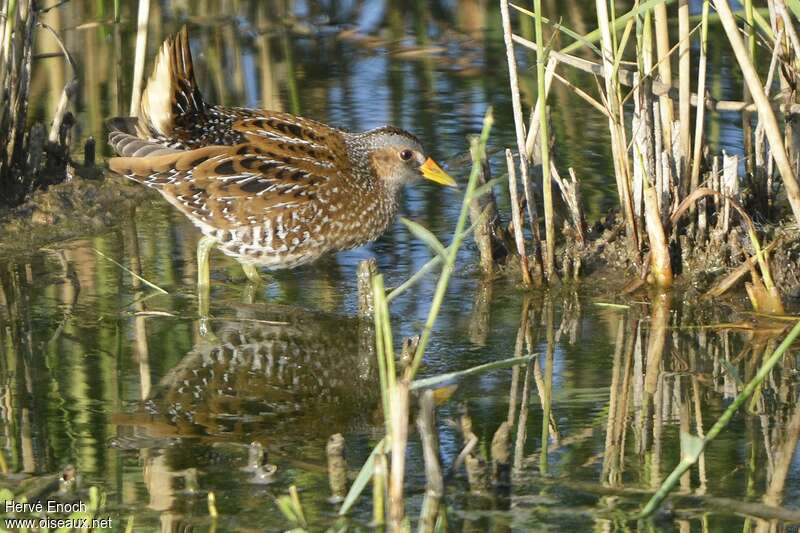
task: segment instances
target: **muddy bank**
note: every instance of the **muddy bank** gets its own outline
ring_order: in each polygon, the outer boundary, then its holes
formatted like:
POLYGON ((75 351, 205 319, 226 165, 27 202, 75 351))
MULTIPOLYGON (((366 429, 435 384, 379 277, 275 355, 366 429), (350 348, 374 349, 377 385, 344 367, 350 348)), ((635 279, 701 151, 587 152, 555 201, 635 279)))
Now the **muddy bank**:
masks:
POLYGON ((113 227, 134 205, 158 197, 153 192, 141 187, 126 183, 120 178, 104 175, 98 170, 98 179, 86 179, 80 177, 36 191, 19 207, 0 210, 0 256, 21 255, 53 243, 101 233, 113 227))
MULTIPOLYGON (((753 260, 757 253, 745 229, 737 225, 725 232, 714 228, 708 235, 699 236, 692 227, 682 228, 679 234, 672 234, 669 244, 672 267, 675 276, 673 288, 681 292, 687 301, 718 298, 723 295, 745 297, 744 284, 751 281, 751 270, 747 262, 752 263, 752 270, 758 270, 753 260)), ((587 242, 584 248, 577 250, 574 244, 560 250, 561 257, 580 258, 580 279, 597 281, 603 278, 608 284, 605 290, 618 290, 623 294, 631 294, 647 288, 650 280, 642 275, 643 267, 631 258, 622 219, 619 215, 609 215, 594 224, 587 232, 587 242)), ((769 265, 773 280, 786 304, 795 307, 800 303, 800 233, 794 224, 760 225, 757 232, 761 247, 769 252, 769 265)), ((645 252, 643 262, 649 260, 645 252)))

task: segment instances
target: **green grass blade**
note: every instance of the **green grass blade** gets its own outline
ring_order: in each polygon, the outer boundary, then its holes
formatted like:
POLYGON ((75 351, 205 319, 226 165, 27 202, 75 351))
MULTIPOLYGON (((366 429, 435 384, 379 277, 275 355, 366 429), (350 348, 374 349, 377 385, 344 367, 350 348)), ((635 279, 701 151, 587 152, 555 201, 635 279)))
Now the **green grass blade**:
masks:
POLYGON ((787 0, 786 3, 789 8, 797 19, 800 19, 800 0, 787 0))
POLYGON ((410 386, 410 390, 414 390, 432 387, 445 382, 488 371, 527 363, 538 354, 529 354, 522 357, 515 357, 480 365, 464 370, 447 373, 431 377, 413 381, 410 386))
POLYGON ((470 194, 470 201, 480 197, 486 194, 493 189, 494 186, 507 181, 509 176, 504 175, 499 177, 492 179, 478 187, 470 194))
MULTIPOLYGON (((593 51, 599 55, 601 54, 600 50, 590 41, 580 34, 558 22, 554 22, 545 17, 541 17, 542 22, 552 26, 557 31, 561 32, 593 50, 593 51)), ((521 13, 535 19, 537 15, 533 12, 509 2, 509 6, 521 13)))
POLYGON ((420 224, 401 216, 400 220, 417 238, 421 240, 438 255, 444 259, 447 255, 447 250, 438 238, 429 230, 420 224))
POLYGON ((387 440, 385 436, 373 449, 350 488, 346 497, 338 513, 341 516, 345 515, 351 508, 357 500, 371 479, 374 472, 375 458, 379 451, 383 449, 387 440))
MULTIPOLYGON (((613 21, 614 28, 621 28, 632 18, 662 3, 669 4, 676 0, 648 0, 613 21)), ((583 47, 585 42, 593 43, 599 41, 601 37, 600 29, 597 29, 584 36, 581 40, 571 44, 561 50, 562 53, 570 53, 583 47)))

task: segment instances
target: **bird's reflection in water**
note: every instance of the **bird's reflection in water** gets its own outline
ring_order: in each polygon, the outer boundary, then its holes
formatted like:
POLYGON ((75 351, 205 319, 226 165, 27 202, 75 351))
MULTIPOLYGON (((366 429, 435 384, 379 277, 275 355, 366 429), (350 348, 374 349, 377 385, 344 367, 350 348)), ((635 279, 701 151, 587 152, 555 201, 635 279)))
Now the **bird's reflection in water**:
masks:
POLYGON ((240 306, 236 308, 236 318, 209 321, 209 335, 200 337, 193 349, 161 379, 148 398, 132 413, 121 418, 122 425, 136 427, 136 438, 203 437, 226 440, 247 441, 264 437, 271 441, 328 436, 333 433, 367 423, 378 404, 378 387, 372 350, 373 332, 367 321, 280 305, 240 306))
POLYGON ((195 345, 174 368, 164 375, 145 400, 117 418, 118 435, 111 444, 119 448, 138 451, 138 462, 142 467, 143 480, 150 497, 148 508, 157 513, 162 531, 183 530, 198 521, 191 511, 198 494, 202 494, 209 483, 237 494, 236 505, 255 509, 263 507, 263 494, 245 487, 265 486, 288 475, 287 464, 325 478, 325 443, 330 434, 368 427, 379 406, 379 389, 373 349, 374 331, 368 321, 277 305, 236 305, 234 318, 209 320, 209 334, 198 337, 195 345))

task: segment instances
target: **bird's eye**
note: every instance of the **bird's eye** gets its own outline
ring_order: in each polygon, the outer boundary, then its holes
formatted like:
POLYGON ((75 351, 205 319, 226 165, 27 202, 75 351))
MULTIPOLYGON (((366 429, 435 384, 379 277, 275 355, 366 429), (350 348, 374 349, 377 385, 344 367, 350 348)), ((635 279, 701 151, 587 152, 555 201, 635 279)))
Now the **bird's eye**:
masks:
POLYGON ((404 161, 410 161, 413 156, 413 152, 410 150, 404 150, 399 153, 399 157, 404 161))

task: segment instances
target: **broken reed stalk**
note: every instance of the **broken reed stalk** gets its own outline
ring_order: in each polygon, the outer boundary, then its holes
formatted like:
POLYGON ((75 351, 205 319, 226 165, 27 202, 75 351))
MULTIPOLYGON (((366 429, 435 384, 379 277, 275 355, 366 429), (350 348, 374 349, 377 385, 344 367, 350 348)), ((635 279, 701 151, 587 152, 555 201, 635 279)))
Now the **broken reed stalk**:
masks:
MULTIPOLYGON (((469 210, 470 221, 475 226, 474 237, 479 253, 481 268, 485 275, 491 276, 494 270, 495 260, 493 253, 493 225, 497 223, 498 218, 497 209, 492 191, 488 189, 487 194, 471 199, 469 210)), ((478 177, 478 183, 481 187, 491 181, 491 173, 488 163, 485 159, 481 164, 481 171, 478 177)), ((474 136, 470 136, 470 146, 480 141, 474 136)))
POLYGON ((330 487, 332 496, 331 501, 336 502, 342 501, 347 491, 347 464, 344 453, 345 445, 345 440, 340 432, 329 437, 326 447, 326 452, 330 487))
MULTIPOLYGON (((662 502, 672 490, 681 478, 697 461, 709 443, 713 441, 727 425, 737 411, 753 393, 774 367, 783 357, 785 353, 800 334, 800 322, 797 322, 784 340, 759 369, 754 378, 749 382, 718 419, 708 432, 704 439, 688 434, 681 434, 681 460, 661 485, 658 490, 650 499, 636 518, 646 518, 656 511, 662 502)), ((718 0, 718 4, 723 0, 718 0)))
POLYGON ((492 474, 492 481, 497 486, 510 485, 510 435, 512 427, 510 422, 507 420, 501 423, 493 436, 491 444, 492 474))
POLYGON ((423 532, 431 532, 435 530, 436 519, 438 515, 439 503, 443 494, 444 487, 441 466, 439 460, 439 454, 438 437, 435 424, 435 405, 433 391, 428 389, 421 394, 419 401, 419 411, 417 419, 417 426, 422 445, 426 482, 426 490, 419 522, 419 530, 423 532))
POLYGON ((61 49, 61 52, 69 65, 72 75, 65 85, 60 97, 53 120, 48 138, 51 143, 57 143, 61 132, 61 126, 64 121, 64 117, 67 112, 67 106, 78 88, 78 68, 74 60, 56 31, 52 28, 43 22, 39 22, 39 26, 49 31, 53 38, 61 49))
POLYGON ((800 190, 783 142, 783 136, 763 87, 740 34, 733 13, 727 0, 717 0, 715 3, 719 17, 740 67, 744 78, 757 109, 770 145, 771 152, 783 180, 789 202, 796 222, 800 224, 800 190))
POLYGON ((516 171, 512 151, 506 148, 506 161, 509 179, 508 181, 512 221, 514 233, 514 238, 519 258, 523 284, 527 287, 532 286, 532 281, 529 268, 528 257, 526 251, 521 209, 518 197, 516 171))
MULTIPOLYGON (((539 229, 538 214, 531 190, 528 163, 526 155, 526 141, 525 128, 519 91, 519 82, 517 73, 513 42, 514 42, 509 11, 508 0, 500 0, 500 5, 509 75, 510 87, 512 98, 512 104, 518 153, 520 158, 520 177, 522 181, 526 200, 526 207, 533 237, 534 257, 537 262, 541 262, 541 238, 539 229)), ((541 269, 535 275, 540 276, 541 269)))
POLYGON ((358 315, 361 318, 372 318, 374 315, 374 301, 372 283, 372 278, 378 274, 377 261, 373 258, 360 261, 357 270, 358 315))
POLYGON ((565 181, 558 172, 554 162, 551 161, 551 172, 552 178, 558 186, 571 217, 577 243, 579 246, 583 246, 585 242, 585 224, 581 208, 579 185, 573 169, 569 167, 570 181, 565 181))
POLYGON ((699 188, 699 180, 703 141, 703 136, 705 113, 705 94, 707 62, 708 24, 709 10, 710 4, 709 0, 704 0, 703 4, 700 35, 701 43, 698 70, 697 94, 700 101, 697 106, 694 144, 691 169, 690 191, 699 188))
POLYGON ((40 26, 49 31, 51 35, 59 46, 66 61, 70 67, 71 76, 63 88, 52 123, 48 139, 50 143, 58 143, 60 138, 62 126, 67 110, 68 105, 77 90, 78 84, 77 66, 74 60, 56 31, 51 27, 43 22, 39 22, 40 26))
POLYGON ((133 84, 129 114, 131 116, 138 116, 143 86, 144 71, 146 55, 148 27, 150 7, 150 0, 139 0, 138 8, 136 44, 134 65, 133 84))
POLYGON ((392 444, 391 463, 389 478, 389 500, 391 524, 393 528, 400 530, 405 518, 404 491, 405 458, 408 433, 409 401, 409 382, 402 378, 394 388, 391 400, 392 404, 391 409, 392 422, 391 427, 391 440, 392 444))
POLYGON ((541 154, 542 183, 545 224, 546 254, 544 258, 545 276, 548 282, 553 282, 555 277, 555 234, 551 176, 550 169, 549 138, 549 127, 546 110, 545 66, 546 54, 544 48, 544 40, 542 24, 542 15, 541 0, 534 0, 535 26, 537 49, 537 77, 539 120, 539 139, 541 154))

